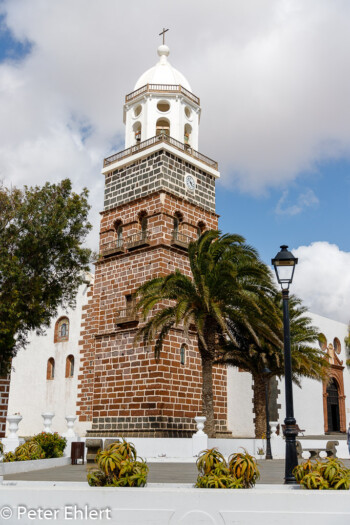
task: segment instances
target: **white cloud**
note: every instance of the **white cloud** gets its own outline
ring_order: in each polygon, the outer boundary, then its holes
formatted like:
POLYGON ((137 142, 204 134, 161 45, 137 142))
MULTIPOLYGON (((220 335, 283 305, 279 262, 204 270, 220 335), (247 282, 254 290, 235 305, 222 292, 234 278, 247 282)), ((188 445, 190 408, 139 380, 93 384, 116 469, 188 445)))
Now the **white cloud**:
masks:
POLYGON ((42 182, 70 176, 78 188, 84 184, 91 189, 94 212, 102 207, 103 177, 99 174, 104 156, 123 148, 122 106, 125 94, 131 91, 138 77, 157 61, 156 48, 160 40, 158 34, 164 25, 171 28, 166 38, 171 48, 170 62, 187 76, 195 93, 200 96, 203 110, 201 124, 200 151, 219 160, 225 185, 236 185, 252 193, 258 193, 271 186, 284 186, 303 170, 312 169, 323 158, 350 155, 350 34, 349 29, 350 3, 343 0, 239 0, 213 2, 208 0, 166 2, 159 0, 144 2, 124 3, 113 0, 5 0, 0 6, 9 27, 17 39, 32 41, 32 52, 21 62, 9 61, 0 65, 0 176, 17 184, 42 182))
POLYGON ((285 190, 282 195, 277 204, 275 211, 278 215, 288 215, 293 216, 301 213, 307 208, 312 207, 316 207, 319 203, 319 199, 311 189, 306 189, 304 192, 300 193, 295 204, 286 206, 286 201, 288 197, 288 190, 285 190))
POLYGON ((341 251, 337 245, 324 242, 315 242, 308 246, 302 246, 292 250, 293 254, 300 259, 296 268, 291 291, 300 297, 312 312, 346 323, 350 321, 350 253, 341 251))

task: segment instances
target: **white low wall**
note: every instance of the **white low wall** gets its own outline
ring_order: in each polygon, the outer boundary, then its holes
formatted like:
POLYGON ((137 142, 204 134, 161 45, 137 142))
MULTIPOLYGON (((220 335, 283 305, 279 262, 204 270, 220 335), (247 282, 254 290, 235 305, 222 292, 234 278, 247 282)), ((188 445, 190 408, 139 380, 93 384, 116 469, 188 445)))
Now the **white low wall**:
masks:
POLYGON ((348 524, 350 519, 349 491, 308 491, 297 488, 280 485, 258 485, 255 489, 243 490, 231 490, 195 489, 189 485, 150 485, 144 488, 93 488, 84 483, 51 483, 19 482, 15 485, 0 485, 0 521, 7 524, 30 523, 53 520, 55 524, 66 524, 68 520, 80 524, 92 521, 102 524, 135 525, 139 524, 160 525, 237 525, 242 524, 253 525, 299 525, 305 521, 306 515, 308 525, 348 524))
MULTIPOLYGON (((244 449, 250 454, 258 458, 258 450, 262 448, 264 449, 264 456, 266 451, 266 440, 258 439, 239 438, 235 439, 208 439, 208 446, 210 448, 217 447, 226 457, 233 453, 240 452, 244 449)), ((271 450, 274 459, 284 459, 285 455, 285 440, 281 437, 271 438, 271 450)))
MULTIPOLYGON (((135 445, 138 455, 149 460, 169 460, 174 459, 194 461, 199 452, 194 448, 193 438, 131 438, 126 439, 135 445)), ((266 449, 266 440, 246 438, 233 438, 231 439, 207 439, 207 444, 203 443, 203 449, 216 447, 226 456, 244 449, 249 453, 258 458, 258 450, 261 448, 266 449)), ((285 459, 285 441, 281 436, 271 437, 271 446, 272 454, 274 459, 285 459)), ((301 440, 302 448, 325 448, 328 438, 323 440, 311 440, 305 439, 301 440)), ((350 457, 346 441, 342 440, 337 448, 337 457, 347 459, 350 457)), ((110 438, 103 438, 105 440, 110 438)), ((85 438, 80 439, 85 440, 85 438)))
MULTIPOLYGON (((192 449, 193 443, 192 438, 137 438, 131 437, 126 439, 135 445, 138 455, 144 458, 148 458, 152 457, 157 458, 182 458, 186 457, 190 458, 193 457, 193 453, 192 449)), ((111 439, 110 437, 105 439, 111 439)))
POLYGON ((34 460, 25 461, 5 462, 7 463, 0 462, 0 476, 11 474, 14 474, 39 470, 57 467, 68 465, 71 463, 71 459, 68 457, 61 457, 57 458, 34 460))

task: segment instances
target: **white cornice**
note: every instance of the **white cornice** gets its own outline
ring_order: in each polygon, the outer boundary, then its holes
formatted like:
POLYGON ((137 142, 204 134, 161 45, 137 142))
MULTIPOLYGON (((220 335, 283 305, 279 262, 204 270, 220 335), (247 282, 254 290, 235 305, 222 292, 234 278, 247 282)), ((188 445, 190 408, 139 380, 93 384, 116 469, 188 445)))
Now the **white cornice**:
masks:
POLYGON ((165 142, 160 142, 155 145, 122 159, 115 162, 109 165, 102 169, 101 173, 105 175, 110 172, 125 166, 132 164, 136 161, 141 159, 146 158, 151 155, 151 154, 160 150, 165 150, 174 155, 180 158, 186 162, 192 164, 203 171, 217 178, 221 177, 220 176, 220 172, 209 166, 205 163, 193 157, 165 142))

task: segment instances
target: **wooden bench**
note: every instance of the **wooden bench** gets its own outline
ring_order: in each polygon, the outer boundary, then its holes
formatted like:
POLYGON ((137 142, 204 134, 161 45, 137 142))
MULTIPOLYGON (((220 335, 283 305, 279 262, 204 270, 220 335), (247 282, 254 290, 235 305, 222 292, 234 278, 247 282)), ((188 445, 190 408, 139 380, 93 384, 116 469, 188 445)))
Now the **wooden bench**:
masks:
POLYGON ((303 448, 300 441, 297 441, 297 455, 299 459, 304 459, 301 454, 306 451, 310 453, 310 459, 322 459, 319 452, 325 452, 327 457, 332 457, 337 458, 336 451, 336 447, 340 443, 337 441, 328 441, 325 448, 312 447, 308 448, 303 448))

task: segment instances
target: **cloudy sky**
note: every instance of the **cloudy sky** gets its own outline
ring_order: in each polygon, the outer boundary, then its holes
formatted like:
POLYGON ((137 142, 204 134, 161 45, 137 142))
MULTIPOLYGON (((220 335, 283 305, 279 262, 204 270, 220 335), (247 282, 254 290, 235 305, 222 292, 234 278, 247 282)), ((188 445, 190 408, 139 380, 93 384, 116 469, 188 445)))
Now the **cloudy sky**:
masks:
POLYGON ((350 184, 350 1, 343 0, 215 0, 125 2, 115 0, 0 0, 0 178, 8 184, 39 184, 71 177, 78 192, 85 185, 90 191, 94 229, 88 243, 93 247, 97 246, 99 214, 103 198, 103 178, 100 172, 104 157, 124 148, 122 109, 125 94, 132 91, 137 78, 157 61, 156 49, 160 42, 158 32, 168 26, 167 41, 171 51, 169 61, 188 78, 194 93, 201 98, 202 113, 199 151, 219 161, 221 180, 217 187, 217 208, 221 230, 242 233, 268 263, 284 242, 300 257, 293 288, 313 311, 347 322, 350 317, 350 247, 349 224, 350 184))

